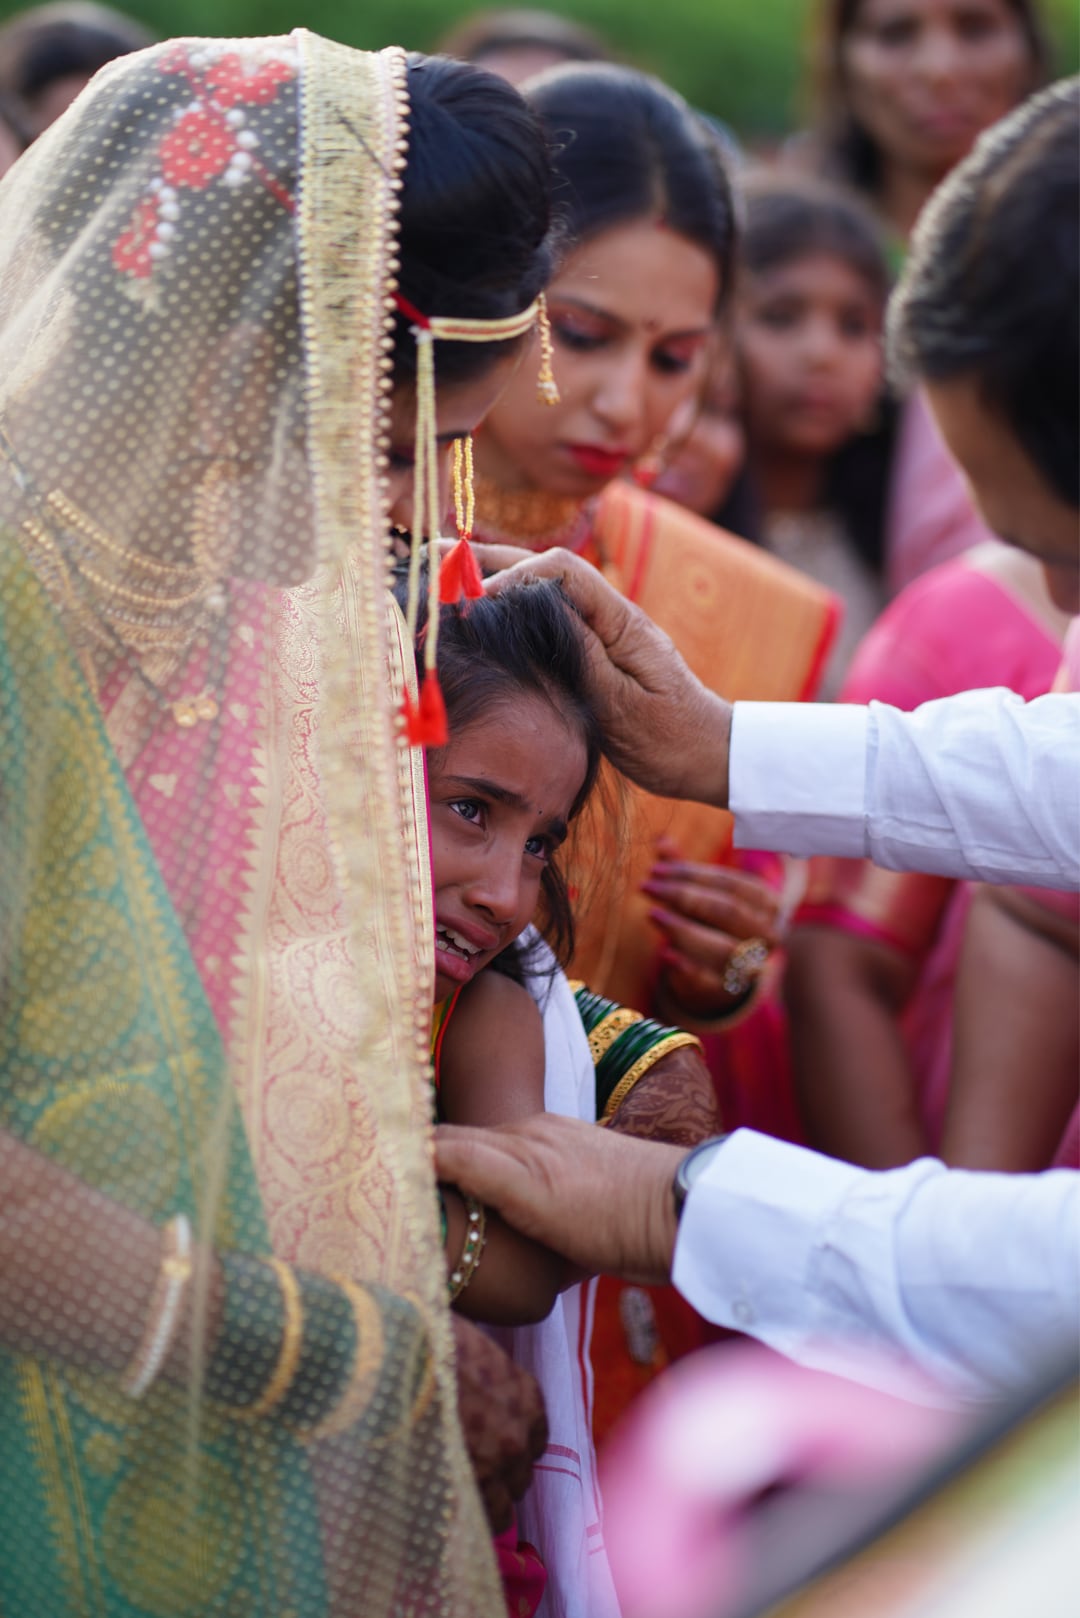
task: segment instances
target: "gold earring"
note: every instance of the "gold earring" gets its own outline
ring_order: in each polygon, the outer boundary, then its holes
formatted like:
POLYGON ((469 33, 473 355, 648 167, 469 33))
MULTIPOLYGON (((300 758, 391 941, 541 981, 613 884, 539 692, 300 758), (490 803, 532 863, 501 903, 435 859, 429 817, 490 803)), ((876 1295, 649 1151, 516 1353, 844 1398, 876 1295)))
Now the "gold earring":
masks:
POLYGON ((439 597, 441 603, 456 605, 461 599, 474 600, 483 595, 483 578, 470 544, 472 538, 475 508, 472 437, 468 435, 453 441, 452 484, 458 542, 441 561, 439 597))
POLYGON ((665 469, 670 440, 667 434, 661 434, 654 441, 646 453, 635 463, 631 474, 634 482, 644 489, 650 488, 657 480, 665 469))
POLYGON ((557 405, 560 401, 560 396, 553 370, 553 344, 550 319, 545 295, 542 291, 538 299, 537 322, 541 348, 541 357, 537 388, 538 397, 541 403, 551 406, 557 405))
POLYGON ((224 446, 222 453, 213 457, 196 491, 191 532, 192 561, 202 577, 209 580, 221 579, 227 574, 235 551, 238 537, 233 517, 233 501, 238 464, 238 449, 231 443, 224 446))

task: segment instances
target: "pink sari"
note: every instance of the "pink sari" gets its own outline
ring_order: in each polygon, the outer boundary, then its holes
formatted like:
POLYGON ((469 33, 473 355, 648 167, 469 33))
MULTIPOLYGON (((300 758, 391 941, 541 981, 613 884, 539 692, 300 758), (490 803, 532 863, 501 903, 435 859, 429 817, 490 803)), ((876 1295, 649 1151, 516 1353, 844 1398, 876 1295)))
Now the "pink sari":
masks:
MULTIPOLYGON (((1030 605, 997 578, 960 558, 933 569, 900 593, 862 643, 846 680, 842 699, 860 704, 876 699, 909 711, 923 702, 968 689, 1003 685, 1030 699, 1049 690, 1061 660, 1061 647, 1030 605)), ((813 860, 806 897, 795 921, 880 941, 918 964, 918 980, 900 1021, 916 1085, 919 1115, 932 1149, 940 1142, 951 1065, 953 984, 972 890, 969 885, 935 877, 887 872, 869 862, 829 859, 813 860)))

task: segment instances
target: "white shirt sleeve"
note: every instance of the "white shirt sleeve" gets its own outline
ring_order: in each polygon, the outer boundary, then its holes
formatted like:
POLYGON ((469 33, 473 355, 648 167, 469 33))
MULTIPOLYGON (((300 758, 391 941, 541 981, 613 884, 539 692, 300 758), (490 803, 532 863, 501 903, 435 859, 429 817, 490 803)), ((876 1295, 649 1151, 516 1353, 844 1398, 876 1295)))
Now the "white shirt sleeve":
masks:
POLYGON ((983 1399, 1023 1387, 1080 1345, 1080 1174, 1065 1169, 1034 1175, 977 1173, 949 1169, 926 1158, 898 1170, 875 1173, 745 1129, 732 1134, 692 1186, 680 1222, 672 1276, 679 1291, 709 1321, 747 1333, 801 1363, 926 1399, 928 1377, 946 1399, 983 1399))
POLYGON ((868 706, 736 703, 732 722, 729 802, 736 819, 735 844, 802 855, 823 854, 870 858, 883 867, 1000 883, 1021 883, 1067 889, 1080 888, 1080 694, 1047 695, 1026 703, 1014 693, 1002 689, 964 693, 927 704, 908 714, 876 702, 868 706))

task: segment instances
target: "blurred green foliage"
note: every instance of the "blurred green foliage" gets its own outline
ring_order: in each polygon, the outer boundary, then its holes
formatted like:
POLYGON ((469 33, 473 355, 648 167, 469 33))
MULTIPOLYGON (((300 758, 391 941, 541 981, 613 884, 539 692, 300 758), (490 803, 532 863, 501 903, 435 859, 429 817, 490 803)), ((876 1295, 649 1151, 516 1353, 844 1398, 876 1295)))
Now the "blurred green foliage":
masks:
MULTIPOLYGON (((805 88, 814 0, 560 0, 550 7, 590 25, 608 39, 621 57, 665 77, 695 104, 725 119, 744 135, 781 133, 799 122, 806 109, 805 88)), ((394 43, 429 51, 452 23, 477 8, 466 0, 308 0, 302 5, 295 0, 126 0, 116 2, 163 34, 262 34, 287 30, 299 23, 344 42, 371 49, 394 43)), ((1080 11, 1075 0, 1045 0, 1061 71, 1075 71, 1080 53, 1080 11)), ((0 19, 21 8, 17 0, 0 0, 0 19)))

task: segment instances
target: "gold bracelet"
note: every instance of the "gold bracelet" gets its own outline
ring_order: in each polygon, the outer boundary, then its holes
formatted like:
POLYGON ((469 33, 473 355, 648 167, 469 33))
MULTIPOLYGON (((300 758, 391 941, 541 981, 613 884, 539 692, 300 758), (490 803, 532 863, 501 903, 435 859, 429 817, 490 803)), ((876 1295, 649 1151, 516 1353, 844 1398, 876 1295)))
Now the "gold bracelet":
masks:
POLYGON ((467 1218, 466 1232, 462 1253, 457 1265, 450 1275, 448 1285, 451 1305, 462 1294, 473 1278, 479 1265, 486 1240, 486 1214, 483 1206, 475 1197, 465 1196, 464 1201, 467 1218))
POLYGON ((378 1382, 384 1356, 385 1345, 382 1318, 377 1302, 367 1290, 344 1277, 332 1277, 346 1295, 352 1308, 356 1334, 356 1346, 348 1383, 340 1400, 322 1420, 313 1427, 299 1430, 298 1436, 306 1443, 317 1442, 348 1430, 363 1414, 369 1405, 378 1382))
POLYGON ((180 1321, 182 1300, 193 1271, 191 1225, 186 1215, 180 1214, 167 1224, 162 1234, 162 1248, 159 1272, 139 1347, 121 1378, 120 1389, 131 1399, 139 1399, 158 1377, 173 1345, 180 1321))
POLYGON ((662 1058, 679 1048, 694 1047, 702 1051, 701 1041, 697 1036, 683 1031, 674 1031, 645 1052, 621 1078, 613 1090, 604 1108, 603 1116, 597 1121, 602 1125, 609 1124, 618 1108, 642 1076, 662 1058))
POLYGON ((275 1368, 263 1392, 252 1404, 233 1409, 233 1414, 244 1419, 255 1419, 264 1416, 284 1398, 294 1378, 301 1358, 303 1334, 303 1313, 299 1287, 291 1268, 278 1259, 269 1259, 268 1264, 275 1271, 281 1291, 285 1317, 280 1351, 275 1368))

